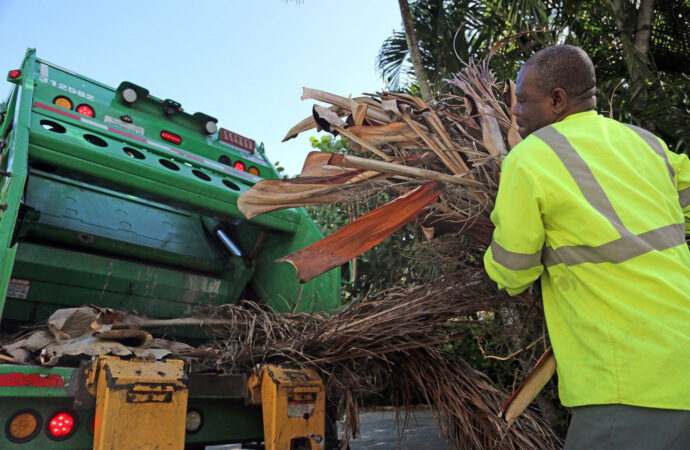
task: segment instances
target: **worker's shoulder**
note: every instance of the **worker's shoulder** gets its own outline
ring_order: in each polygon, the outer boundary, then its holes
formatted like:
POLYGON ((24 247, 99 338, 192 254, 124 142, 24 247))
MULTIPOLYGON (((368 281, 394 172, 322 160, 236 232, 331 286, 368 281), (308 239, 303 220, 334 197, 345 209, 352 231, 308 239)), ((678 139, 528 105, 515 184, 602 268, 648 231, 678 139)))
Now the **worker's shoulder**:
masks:
POLYGON ((531 166, 536 165, 551 153, 549 146, 535 135, 531 134, 524 139, 519 143, 509 152, 504 161, 503 164, 513 164, 523 166, 531 166))
POLYGON ((611 141, 619 140, 615 138, 622 138, 627 140, 627 145, 636 142, 640 144, 656 145, 657 140, 663 148, 667 148, 666 144, 661 138, 650 131, 640 126, 619 121, 591 111, 575 114, 562 121, 552 124, 553 128, 569 140, 573 138, 581 141, 585 140, 600 141, 602 140, 611 141))

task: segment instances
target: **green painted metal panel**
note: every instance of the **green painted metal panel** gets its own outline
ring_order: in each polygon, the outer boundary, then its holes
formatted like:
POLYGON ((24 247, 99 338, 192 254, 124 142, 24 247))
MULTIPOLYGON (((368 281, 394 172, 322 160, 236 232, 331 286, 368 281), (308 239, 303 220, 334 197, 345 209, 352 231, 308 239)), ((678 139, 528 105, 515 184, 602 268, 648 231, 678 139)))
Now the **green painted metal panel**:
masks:
POLYGON ((194 408, 202 411, 204 419, 204 425, 198 433, 186 435, 186 443, 218 443, 257 440, 261 441, 263 437, 263 424, 261 406, 245 406, 242 399, 227 400, 219 399, 201 399, 189 398, 188 410, 194 408))
POLYGON ((224 253, 205 235, 200 216, 164 207, 132 197, 101 189, 95 186, 48 174, 32 171, 25 193, 25 206, 33 210, 32 220, 25 220, 21 232, 22 237, 35 237, 66 242, 72 245, 114 253, 148 258, 169 264, 219 273, 225 268, 224 253))
MULTIPOLYGON (((27 175, 29 128, 33 84, 30 77, 25 77, 21 89, 16 88, 13 102, 19 102, 19 104, 13 104, 14 116, 7 116, 5 120, 11 120, 13 129, 8 136, 9 143, 3 151, 3 165, 4 170, 11 173, 11 177, 4 177, 2 189, 0 193, 0 205, 4 205, 0 210, 0 260, 3 264, 0 269, 0 317, 2 317, 10 274, 13 266, 14 254, 13 242, 14 232, 27 175), (4 164, 7 159, 6 167, 4 164)), ((22 66, 24 74, 33 64, 33 52, 29 50, 22 66)))
MULTIPOLYGON (((196 174, 201 169, 181 163, 175 158, 164 157, 140 146, 135 148, 103 135, 97 135, 105 144, 105 148, 86 142, 85 135, 96 136, 80 128, 61 121, 50 120, 64 126, 66 131, 62 134, 46 130, 39 124, 48 120, 35 113, 31 138, 31 157, 36 160, 92 177, 89 181, 104 187, 123 186, 123 193, 152 199, 176 206, 194 206, 204 212, 229 217, 243 218, 236 205, 237 197, 249 188, 237 180, 216 173, 209 169, 202 171, 208 181, 200 179, 196 174), (132 148, 145 158, 141 159, 128 156, 127 151, 132 148), (230 188, 223 181, 232 183, 230 188), (167 167, 178 167, 173 171, 167 167)), ((287 231, 294 231, 294 225, 298 220, 294 211, 285 210, 257 217, 253 222, 287 231)))
POLYGON ((308 216, 304 216, 295 234, 287 236, 283 234, 271 234, 267 236, 261 253, 257 259, 255 276, 252 280, 252 285, 261 298, 277 312, 314 312, 331 310, 340 306, 340 266, 304 284, 298 284, 297 280, 296 271, 293 265, 287 262, 277 263, 275 260, 300 249, 319 239, 322 235, 319 229, 308 216))
MULTIPOLYGON (((63 307, 75 307, 85 304, 95 304, 99 306, 135 310, 148 315, 161 318, 179 317, 192 312, 196 306, 206 304, 235 303, 243 287, 238 285, 252 274, 241 274, 235 280, 230 272, 215 276, 154 266, 150 264, 121 259, 116 259, 94 254, 27 242, 19 242, 13 277, 31 282, 26 298, 9 298, 5 319, 22 322, 28 322, 46 319, 55 309, 63 307)), ((243 272, 244 268, 239 266, 236 272, 243 272)))

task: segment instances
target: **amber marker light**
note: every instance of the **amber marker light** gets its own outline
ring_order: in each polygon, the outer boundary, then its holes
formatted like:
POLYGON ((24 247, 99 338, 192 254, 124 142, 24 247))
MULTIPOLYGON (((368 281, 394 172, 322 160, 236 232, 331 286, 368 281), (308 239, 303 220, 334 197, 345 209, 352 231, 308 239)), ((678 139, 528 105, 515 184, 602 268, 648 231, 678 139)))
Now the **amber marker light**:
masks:
POLYGON ((24 443, 29 441, 36 437, 40 428, 40 417, 36 411, 30 410, 22 410, 16 412, 7 422, 5 430, 6 435, 9 440, 14 443, 24 443))
POLYGON ((57 96, 53 101, 54 104, 63 108, 71 110, 73 107, 73 103, 67 97, 63 96, 57 96))
POLYGON ((252 166, 248 169, 248 173, 249 173, 253 175, 258 176, 260 175, 260 173, 257 167, 253 166, 252 166))

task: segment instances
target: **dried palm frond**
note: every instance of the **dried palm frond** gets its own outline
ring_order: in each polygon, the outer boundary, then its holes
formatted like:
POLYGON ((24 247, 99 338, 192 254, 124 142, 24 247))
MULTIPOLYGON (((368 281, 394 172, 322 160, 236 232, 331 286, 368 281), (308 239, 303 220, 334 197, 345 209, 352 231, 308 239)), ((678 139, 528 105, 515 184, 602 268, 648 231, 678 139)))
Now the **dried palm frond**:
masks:
POLYGON ((357 398, 365 394, 389 392, 394 405, 406 410, 419 399, 433 408, 453 448, 556 448, 557 439, 545 424, 531 412, 510 427, 496 414, 507 396, 484 375, 437 347, 465 337, 460 325, 470 322, 477 309, 489 310, 507 301, 505 296, 497 293, 486 276, 475 270, 465 270, 421 286, 386 291, 367 301, 352 305, 335 314, 274 314, 249 301, 242 306, 228 305, 204 310, 203 316, 210 319, 224 319, 225 325, 213 327, 215 335, 222 338, 215 341, 216 349, 223 355, 217 364, 227 370, 242 370, 260 363, 288 364, 317 369, 326 381, 329 399, 341 399, 346 409, 345 434, 354 435, 357 431, 357 398))
MULTIPOLYGON (((315 316, 277 319, 251 339, 260 341, 252 356, 319 368, 328 382, 331 394, 345 403, 347 413, 346 430, 357 429, 356 400, 365 393, 389 392, 396 406, 409 407, 417 397, 434 407, 449 441, 458 448, 554 448, 558 442, 547 426, 533 415, 523 416, 507 430, 497 415, 499 406, 507 397, 482 375, 439 349, 439 344, 463 338, 458 328, 472 316, 486 315, 498 319, 485 321, 474 327, 496 336, 502 336, 511 359, 517 354, 523 371, 529 370, 527 351, 523 342, 541 333, 542 316, 537 295, 526 293, 515 299, 500 293, 483 272, 481 261, 485 248, 490 244, 494 226, 490 219, 500 179, 500 163, 510 149, 521 141, 511 109, 515 101, 515 84, 510 80, 499 84, 487 61, 468 62, 462 71, 446 82, 460 90, 430 104, 410 94, 385 92, 350 98, 305 88, 303 98, 325 102, 329 107, 315 105, 311 115, 287 133, 286 140, 314 126, 346 139, 350 148, 360 156, 311 153, 302 175, 288 184, 320 186, 323 192, 338 192, 337 202, 355 203, 360 211, 367 211, 368 201, 384 192, 396 196, 405 195, 432 179, 440 186, 440 195, 416 219, 428 241, 419 256, 421 264, 438 268, 440 273, 451 273, 414 288, 388 291, 331 317, 315 316)), ((294 262, 298 259, 313 277, 335 266, 322 255, 336 254, 353 258, 371 246, 355 244, 345 249, 337 231, 332 236, 281 259, 294 262)), ((272 180, 260 182, 242 196, 256 204, 270 204, 271 210, 297 206, 289 188, 272 180)), ((406 211, 391 208, 394 202, 367 213, 380 222, 403 226, 406 211)), ((248 361, 235 334, 229 333, 222 364, 231 366, 238 361, 248 361)), ((310 196, 304 191, 302 205, 327 204, 329 196, 310 196)), ((378 225, 358 228, 356 219, 340 232, 357 231, 367 243, 366 233, 378 225)))
POLYGON ((385 92, 352 99, 305 87, 302 98, 322 101, 331 105, 328 109, 315 104, 311 121, 307 119, 288 132, 287 139, 307 130, 306 122, 347 139, 352 148, 372 155, 370 162, 348 156, 340 159, 341 164, 333 164, 333 157, 310 155, 304 166, 312 173, 320 173, 323 177, 317 180, 305 178, 301 189, 290 185, 308 174, 289 181, 264 180, 244 194, 239 201, 241 210, 250 217, 269 208, 255 208, 257 204, 270 205, 271 210, 296 206, 344 202, 360 202, 381 192, 387 185, 378 183, 379 189, 352 190, 352 185, 371 180, 394 180, 398 192, 407 192, 424 180, 434 180, 444 182, 444 193, 439 199, 439 206, 430 209, 421 221, 426 227, 441 230, 449 222, 458 227, 483 244, 489 243, 492 230, 488 218, 498 184, 499 165, 507 150, 519 142, 514 118, 509 111, 514 99, 514 84, 497 82, 486 61, 470 63, 448 83, 460 88, 463 96, 449 95, 430 105, 419 98, 408 94, 385 92), (410 165, 409 158, 427 154, 419 170, 395 170, 394 165, 410 165), (360 170, 356 172, 332 172, 346 167, 360 170), (332 178, 326 176, 330 169, 332 178), (301 194, 294 195, 297 189, 301 194))

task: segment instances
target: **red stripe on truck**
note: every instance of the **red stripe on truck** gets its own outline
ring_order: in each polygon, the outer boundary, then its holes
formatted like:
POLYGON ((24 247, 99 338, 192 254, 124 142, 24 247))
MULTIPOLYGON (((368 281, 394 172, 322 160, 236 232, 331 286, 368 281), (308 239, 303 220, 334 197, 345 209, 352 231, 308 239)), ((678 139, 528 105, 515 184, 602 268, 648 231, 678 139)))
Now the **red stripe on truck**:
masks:
POLYGON ((37 102, 34 102, 34 106, 59 114, 69 117, 75 120, 80 120, 80 117, 57 108, 37 102))
POLYGON ((61 375, 53 374, 46 375, 40 374, 8 373, 4 374, 0 374, 0 386, 5 387, 64 387, 64 381, 61 375))

